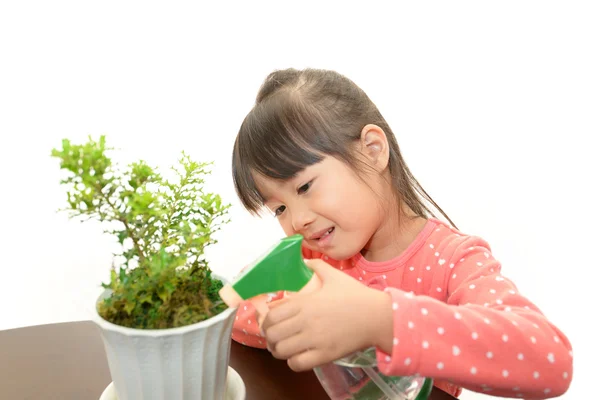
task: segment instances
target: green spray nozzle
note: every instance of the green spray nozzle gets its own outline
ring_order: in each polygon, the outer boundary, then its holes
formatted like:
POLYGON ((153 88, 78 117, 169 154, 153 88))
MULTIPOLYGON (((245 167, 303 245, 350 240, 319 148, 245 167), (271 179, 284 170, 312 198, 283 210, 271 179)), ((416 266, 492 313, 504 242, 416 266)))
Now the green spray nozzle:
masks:
POLYGON ((282 239, 265 254, 259 258, 237 277, 232 287, 242 299, 246 300, 258 295, 283 291, 300 291, 310 280, 315 273, 307 267, 303 260, 301 247, 303 236, 298 234, 282 239))

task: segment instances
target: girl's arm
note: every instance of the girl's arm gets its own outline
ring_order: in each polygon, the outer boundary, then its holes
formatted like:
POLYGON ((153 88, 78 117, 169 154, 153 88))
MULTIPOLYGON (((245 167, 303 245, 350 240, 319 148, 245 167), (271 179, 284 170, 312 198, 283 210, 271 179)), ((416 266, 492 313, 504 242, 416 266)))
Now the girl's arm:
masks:
POLYGON ((394 332, 392 351, 386 354, 380 347, 378 354, 379 366, 383 373, 391 375, 411 375, 417 373, 437 379, 448 380, 467 389, 497 396, 535 398, 553 397, 564 393, 570 385, 572 372, 572 347, 565 335, 545 317, 537 307, 518 292, 514 284, 500 274, 501 264, 492 257, 488 244, 480 238, 457 235, 438 249, 439 257, 447 267, 438 269, 431 282, 432 287, 440 287, 447 291, 447 303, 428 296, 414 296, 398 289, 386 288, 392 299, 394 332))

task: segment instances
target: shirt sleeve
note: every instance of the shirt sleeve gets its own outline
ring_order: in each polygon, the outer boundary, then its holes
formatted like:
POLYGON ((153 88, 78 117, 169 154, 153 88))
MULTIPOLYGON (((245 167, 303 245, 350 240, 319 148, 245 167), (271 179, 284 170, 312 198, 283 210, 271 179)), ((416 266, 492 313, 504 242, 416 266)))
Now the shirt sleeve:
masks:
POLYGON ((439 270, 447 292, 447 303, 428 296, 418 296, 393 288, 384 289, 392 298, 394 321, 394 341, 392 355, 378 350, 378 362, 381 372, 390 375, 420 375, 451 382, 469 390, 503 397, 547 398, 562 395, 570 386, 572 371, 572 347, 565 335, 544 316, 540 310, 519 292, 513 282, 501 275, 501 265, 492 255, 488 244, 480 238, 458 235, 440 247, 440 258, 449 267, 439 270))
MULTIPOLYGON (((245 301, 240 304, 237 311, 232 331, 232 339, 244 345, 255 348, 266 349, 266 341, 260 330, 256 315, 256 308, 255 304, 260 303, 264 303, 278 300, 283 298, 283 291, 274 293, 261 295, 245 301)), ((305 259, 316 258, 322 257, 320 253, 315 253, 308 249, 303 247, 302 254, 305 259)))

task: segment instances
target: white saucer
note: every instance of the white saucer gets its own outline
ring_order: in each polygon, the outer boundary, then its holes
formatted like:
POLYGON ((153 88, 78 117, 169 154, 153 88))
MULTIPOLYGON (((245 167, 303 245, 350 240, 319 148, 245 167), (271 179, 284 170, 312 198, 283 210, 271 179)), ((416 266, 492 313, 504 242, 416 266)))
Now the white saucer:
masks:
MULTIPOLYGON (((229 365, 226 383, 226 393, 225 400, 245 400, 246 396, 246 392, 245 385, 242 379, 238 373, 229 365)), ((105 389, 101 395, 99 400, 118 400, 114 386, 112 381, 105 389)))

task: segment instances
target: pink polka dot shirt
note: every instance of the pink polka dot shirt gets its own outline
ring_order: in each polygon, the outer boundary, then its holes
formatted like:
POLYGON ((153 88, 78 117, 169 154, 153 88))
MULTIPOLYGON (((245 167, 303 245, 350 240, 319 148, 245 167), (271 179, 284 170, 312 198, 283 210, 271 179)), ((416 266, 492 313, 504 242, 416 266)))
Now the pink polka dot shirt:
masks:
MULTIPOLYGON (((463 388, 500 397, 542 398, 555 397, 565 392, 570 385, 572 373, 572 347, 565 335, 544 316, 540 310, 520 293, 512 282, 501 274, 501 264, 492 256, 489 245, 481 238, 464 234, 436 219, 431 219, 409 247, 399 257, 383 262, 369 262, 359 254, 348 260, 337 261, 319 253, 304 250, 304 258, 320 258, 370 287, 383 290, 391 296, 394 319, 393 351, 389 355, 378 349, 378 366, 383 373, 389 375, 418 375, 432 377, 436 386, 457 397, 463 388)), ((234 326, 233 339, 247 346, 266 348, 266 342, 260 334, 256 320, 254 307, 248 300, 239 307, 234 326)))

